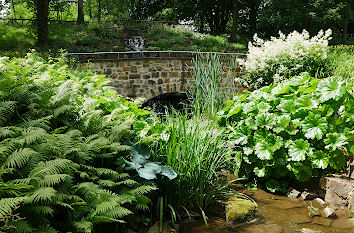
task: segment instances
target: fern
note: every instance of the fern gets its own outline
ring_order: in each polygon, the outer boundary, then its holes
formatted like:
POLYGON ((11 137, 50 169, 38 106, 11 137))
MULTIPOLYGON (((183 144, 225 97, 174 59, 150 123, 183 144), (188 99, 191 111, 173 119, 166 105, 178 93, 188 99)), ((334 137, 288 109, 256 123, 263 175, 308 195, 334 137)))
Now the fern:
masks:
POLYGON ((13 198, 1 198, 0 201, 0 219, 4 217, 6 215, 12 212, 13 209, 21 203, 28 199, 26 198, 28 197, 17 197, 13 198))
POLYGON ((15 111, 16 106, 16 102, 14 101, 0 101, 0 126, 6 126, 6 125, 11 117, 15 111))
POLYGON ((22 148, 24 149, 19 149, 12 152, 4 163, 3 166, 3 167, 8 168, 20 168, 24 166, 31 158, 36 156, 39 153, 29 148, 22 148))
POLYGON ((16 212, 21 217, 12 223, 11 232, 92 232, 96 225, 105 223, 116 224, 125 223, 124 218, 138 210, 148 209, 148 198, 143 196, 156 189, 150 186, 142 186, 127 173, 122 173, 123 167, 119 162, 120 158, 129 155, 130 147, 122 143, 126 140, 134 140, 135 132, 132 130, 136 111, 140 111, 136 105, 117 96, 104 77, 91 74, 80 74, 68 68, 63 60, 48 63, 34 54, 30 54, 28 59, 0 61, 5 69, 1 69, 0 85, 0 218, 16 212))

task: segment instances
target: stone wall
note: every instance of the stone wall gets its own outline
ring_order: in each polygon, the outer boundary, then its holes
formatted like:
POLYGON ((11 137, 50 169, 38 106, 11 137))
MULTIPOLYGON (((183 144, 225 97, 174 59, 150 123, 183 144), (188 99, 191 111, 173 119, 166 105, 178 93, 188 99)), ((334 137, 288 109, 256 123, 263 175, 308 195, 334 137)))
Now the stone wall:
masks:
POLYGON ((100 74, 104 74, 112 80, 112 84, 119 94, 125 97, 129 97, 133 98, 138 97, 142 97, 149 99, 164 93, 177 92, 185 92, 187 81, 190 76, 191 61, 183 59, 140 59, 138 60, 129 60, 105 61, 90 63, 90 68, 100 74))
MULTIPOLYGON (((134 59, 103 61, 95 61, 90 63, 90 68, 99 74, 103 74, 110 78, 112 85, 120 95, 131 98, 142 97, 148 100, 162 94, 177 92, 182 93, 186 92, 186 89, 190 83, 191 79, 192 64, 191 59, 185 58, 150 58, 148 59, 145 58, 141 59, 134 59)), ((230 90, 231 96, 237 88, 234 83, 235 74, 232 73, 228 62, 224 60, 224 70, 223 81, 224 87, 230 90)), ((238 73, 239 69, 235 72, 238 73)))

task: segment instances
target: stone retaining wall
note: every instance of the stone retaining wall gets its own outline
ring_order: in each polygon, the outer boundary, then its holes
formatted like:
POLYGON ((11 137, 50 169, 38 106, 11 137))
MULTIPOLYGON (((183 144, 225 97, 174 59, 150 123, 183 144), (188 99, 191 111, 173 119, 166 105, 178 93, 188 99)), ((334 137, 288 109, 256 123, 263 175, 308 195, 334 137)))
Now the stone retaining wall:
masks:
POLYGON ((139 60, 127 60, 119 61, 99 62, 91 63, 90 68, 100 74, 104 74, 112 80, 112 85, 120 95, 133 98, 138 97, 142 97, 149 99, 164 93, 177 92, 184 92, 186 87, 187 79, 191 76, 190 70, 191 62, 188 60, 183 60, 173 59, 169 60, 165 59, 156 59, 151 60, 147 59, 143 59, 139 60))
MULTIPOLYGON (((91 69, 100 74, 104 74, 112 80, 112 85, 120 95, 131 98, 142 97, 148 99, 155 97, 162 94, 176 92, 182 93, 186 91, 191 75, 191 68, 192 64, 190 59, 138 59, 134 60, 101 61, 96 61, 90 64, 91 69)), ((230 87, 234 85, 232 79, 228 79, 230 72, 228 72, 229 68, 225 67, 224 81, 229 82, 230 87)))

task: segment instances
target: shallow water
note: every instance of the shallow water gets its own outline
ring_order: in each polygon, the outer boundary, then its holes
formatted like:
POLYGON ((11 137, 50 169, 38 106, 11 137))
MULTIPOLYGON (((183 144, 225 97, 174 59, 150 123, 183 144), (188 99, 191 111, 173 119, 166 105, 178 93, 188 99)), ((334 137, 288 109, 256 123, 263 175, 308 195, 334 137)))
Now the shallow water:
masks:
MULTIPOLYGON (((332 233, 345 233, 354 232, 354 218, 350 219, 346 217, 347 212, 344 208, 336 211, 338 217, 335 219, 330 219, 318 216, 309 218, 307 206, 311 205, 310 201, 304 201, 299 199, 293 200, 287 197, 274 195, 261 190, 257 190, 255 191, 247 191, 247 194, 253 198, 258 203, 261 215, 263 216, 257 223, 232 231, 228 230, 225 219, 220 217, 210 217, 208 226, 206 226, 202 220, 182 224, 180 230, 181 233, 228 233, 232 232, 253 233, 283 233, 302 232, 311 233, 315 232, 332 233)), ((313 206, 318 207, 314 201, 311 202, 313 206)))

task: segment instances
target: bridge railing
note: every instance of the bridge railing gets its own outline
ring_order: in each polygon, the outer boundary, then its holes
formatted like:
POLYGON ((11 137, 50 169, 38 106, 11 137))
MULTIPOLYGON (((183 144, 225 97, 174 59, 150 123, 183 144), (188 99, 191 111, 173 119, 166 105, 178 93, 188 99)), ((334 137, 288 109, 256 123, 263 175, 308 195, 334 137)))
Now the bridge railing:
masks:
POLYGON ((228 60, 238 58, 246 58, 246 54, 242 53, 226 52, 211 52, 189 51, 174 51, 137 51, 115 52, 96 52, 84 53, 86 52, 80 53, 66 53, 65 56, 72 58, 80 62, 91 62, 108 61, 131 60, 141 60, 146 59, 150 60, 155 59, 192 59, 201 54, 215 54, 220 56, 224 60, 228 60))

